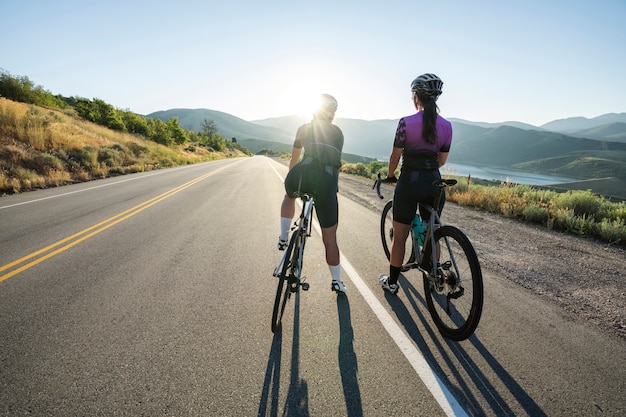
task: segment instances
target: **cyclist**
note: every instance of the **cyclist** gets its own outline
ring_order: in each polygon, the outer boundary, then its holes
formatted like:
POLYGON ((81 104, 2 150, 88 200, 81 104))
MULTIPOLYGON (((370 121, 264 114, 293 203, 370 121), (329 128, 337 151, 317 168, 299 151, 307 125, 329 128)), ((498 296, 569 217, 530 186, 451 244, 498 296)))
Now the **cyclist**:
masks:
MULTIPOLYGON (((395 295, 399 288, 397 283, 404 257, 406 241, 419 202, 433 206, 436 190, 431 183, 437 179, 442 178, 438 169, 446 163, 452 140, 452 130, 451 123, 439 115, 439 109, 436 102, 442 91, 443 81, 434 74, 427 73, 419 76, 411 83, 412 99, 417 113, 400 119, 398 124, 390 157, 386 182, 397 182, 393 199, 393 239, 391 249, 389 275, 380 274, 379 282, 383 289, 395 295), (394 174, 402 156, 401 172, 398 180, 394 174)), ((429 215, 428 210, 420 209, 420 216, 425 220, 429 215)), ((445 201, 445 195, 437 210, 440 215, 445 201)))
POLYGON ((307 192, 314 196, 316 212, 322 231, 322 237, 325 248, 325 255, 332 279, 331 284, 331 290, 343 294, 347 291, 341 279, 340 255, 336 237, 338 222, 338 202, 337 197, 339 169, 341 165, 341 156, 344 140, 343 134, 339 127, 332 124, 338 105, 336 100, 333 96, 323 93, 320 97, 320 105, 314 112, 312 120, 298 128, 293 146, 288 175, 285 179, 285 188, 286 192, 281 207, 281 232, 278 242, 278 250, 286 249, 289 230, 295 213, 295 199, 300 192, 307 192), (299 162, 303 147, 305 150, 303 159, 299 162))

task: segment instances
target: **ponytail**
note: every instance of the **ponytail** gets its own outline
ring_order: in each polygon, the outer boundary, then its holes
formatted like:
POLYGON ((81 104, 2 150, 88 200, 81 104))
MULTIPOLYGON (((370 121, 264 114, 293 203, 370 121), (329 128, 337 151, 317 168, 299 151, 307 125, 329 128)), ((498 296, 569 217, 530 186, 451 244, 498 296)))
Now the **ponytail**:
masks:
POLYGON ((432 144, 436 143, 437 139, 436 121, 439 109, 436 103, 437 96, 425 95, 420 94, 418 97, 424 108, 423 117, 423 126, 422 137, 427 143, 432 144))

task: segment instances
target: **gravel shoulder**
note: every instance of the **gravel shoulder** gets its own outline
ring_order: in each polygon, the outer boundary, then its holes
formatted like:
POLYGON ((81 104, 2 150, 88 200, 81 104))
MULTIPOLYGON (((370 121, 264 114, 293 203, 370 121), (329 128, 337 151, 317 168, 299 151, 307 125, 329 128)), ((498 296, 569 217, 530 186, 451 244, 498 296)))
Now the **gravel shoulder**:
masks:
MULTIPOLYGON (((470 238, 477 252, 483 269, 506 278, 546 300, 554 303, 589 325, 599 328, 609 336, 626 341, 626 248, 608 245, 598 241, 562 233, 447 202, 441 219, 446 223, 457 226, 470 238)), ((352 175, 340 174, 339 194, 363 205, 379 214, 385 202, 392 197, 392 188, 385 190, 385 200, 380 200, 372 189, 373 181, 352 175)))

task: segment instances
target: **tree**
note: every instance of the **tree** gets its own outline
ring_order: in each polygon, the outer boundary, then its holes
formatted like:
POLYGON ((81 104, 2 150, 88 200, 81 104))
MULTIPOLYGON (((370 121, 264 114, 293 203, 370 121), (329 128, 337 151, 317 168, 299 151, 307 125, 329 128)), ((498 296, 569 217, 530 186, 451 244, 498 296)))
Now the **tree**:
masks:
POLYGON ((149 135, 148 134, 148 124, 146 118, 129 111, 125 111, 122 115, 122 119, 127 128, 128 132, 145 136, 149 135))
POLYGON ((178 118, 170 118, 166 124, 171 136, 176 144, 184 144, 188 142, 189 138, 183 128, 179 125, 178 118))
POLYGON ((218 131, 216 123, 211 119, 204 119, 201 126, 202 130, 203 133, 210 138, 211 138, 218 133, 218 131))
POLYGON ((165 122, 159 119, 147 119, 148 121, 149 138, 155 142, 161 144, 168 146, 173 145, 174 141, 170 134, 169 130, 165 122))

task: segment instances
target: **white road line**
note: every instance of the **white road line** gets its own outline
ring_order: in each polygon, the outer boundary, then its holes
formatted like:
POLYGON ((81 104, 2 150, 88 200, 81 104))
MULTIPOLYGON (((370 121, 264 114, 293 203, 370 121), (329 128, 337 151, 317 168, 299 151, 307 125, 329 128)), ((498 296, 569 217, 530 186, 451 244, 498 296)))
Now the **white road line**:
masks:
POLYGON ((151 173, 144 175, 136 177, 121 179, 121 180, 99 185, 86 188, 45 197, 23 202, 13 204, 4 206, 0 206, 0 210, 17 206, 29 204, 38 202, 50 199, 67 196, 73 194, 79 193, 118 184, 125 182, 141 179, 151 176, 160 174, 165 171, 156 171, 151 173))
POLYGON ((194 165, 185 165, 164 170, 164 169, 144 173, 144 175, 134 176, 129 178, 125 178, 105 184, 102 184, 78 190, 70 191, 55 195, 22 202, 4 206, 0 206, 0 210, 9 208, 38 202, 79 193, 110 186, 130 181, 142 179, 156 175, 158 175, 175 170, 194 167, 194 165))
MULTIPOLYGON (((399 348, 447 416, 455 416, 464 417, 468 415, 430 366, 411 340, 395 321, 344 255, 341 254, 340 262, 342 267, 360 293, 368 304, 383 326, 399 348)), ((272 163, 268 160, 272 169, 283 183, 284 179, 272 163)), ((321 230, 318 221, 314 221, 315 230, 321 235, 321 230)))

